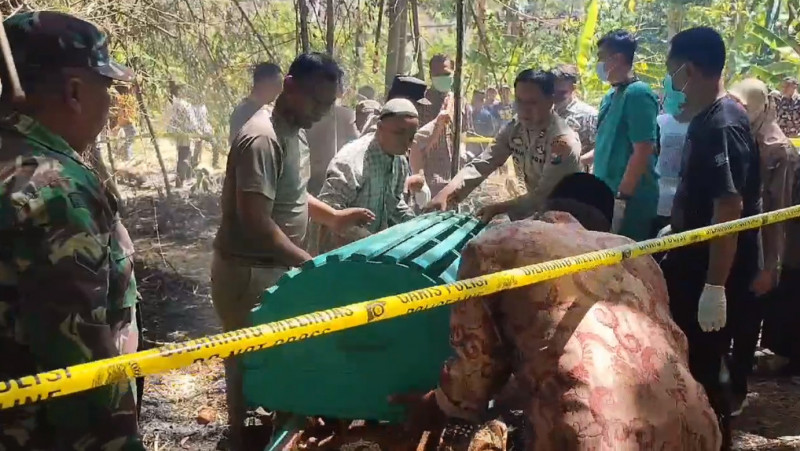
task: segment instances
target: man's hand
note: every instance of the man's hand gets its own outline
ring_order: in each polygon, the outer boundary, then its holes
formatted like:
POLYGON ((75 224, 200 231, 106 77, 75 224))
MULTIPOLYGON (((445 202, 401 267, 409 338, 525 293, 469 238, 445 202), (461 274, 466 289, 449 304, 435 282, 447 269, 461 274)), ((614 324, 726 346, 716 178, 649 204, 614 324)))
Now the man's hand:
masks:
POLYGON ((754 280, 751 285, 751 289, 756 296, 762 296, 773 290, 777 283, 778 276, 777 275, 777 271, 773 269, 765 269, 760 271, 756 278, 754 280))
POLYGON ((700 297, 698 308, 698 321, 702 330, 705 332, 718 331, 725 327, 727 318, 727 304, 725 291, 725 287, 721 286, 706 284, 700 297))
POLYGON ((446 211, 448 206, 448 194, 443 190, 432 199, 428 204, 423 207, 423 212, 446 211))
POLYGON ((615 199, 612 222, 611 233, 618 234, 622 227, 624 222, 624 218, 627 205, 627 201, 622 199, 615 199))
POLYGON ((424 176, 421 174, 416 174, 406 178, 404 186, 404 193, 415 193, 421 191, 425 185, 426 181, 424 176))
POLYGON ((374 213, 367 209, 363 208, 348 208, 336 211, 332 226, 335 232, 340 233, 346 229, 353 226, 365 226, 370 224, 375 218, 374 213))
POLYGON ((482 207, 477 211, 476 216, 480 218, 481 222, 488 224, 495 216, 502 214, 507 213, 508 209, 507 204, 499 203, 487 205, 482 207))
POLYGON ((434 390, 424 394, 404 394, 394 395, 389 398, 389 403, 405 406, 408 413, 405 426, 408 432, 415 437, 420 436, 426 431, 436 431, 442 428, 445 422, 445 416, 439 407, 437 403, 434 390))

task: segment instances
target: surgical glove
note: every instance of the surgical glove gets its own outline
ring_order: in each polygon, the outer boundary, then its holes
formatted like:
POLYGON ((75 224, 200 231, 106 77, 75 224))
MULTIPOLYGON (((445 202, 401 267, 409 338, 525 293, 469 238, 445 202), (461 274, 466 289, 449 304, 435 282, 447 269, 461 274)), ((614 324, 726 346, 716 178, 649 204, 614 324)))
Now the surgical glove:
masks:
POLYGON ((672 233, 671 225, 668 225, 659 230, 659 231, 657 235, 657 238, 662 238, 666 236, 671 235, 672 233))
POLYGON ((613 215, 612 223, 611 228, 611 233, 618 234, 622 227, 624 219, 625 212, 627 205, 627 201, 623 199, 615 199, 613 215))
POLYGON ((721 330, 726 324, 726 302, 725 287, 721 286, 706 284, 699 299, 698 312, 698 321, 701 328, 704 332, 708 332, 721 330))
POLYGON ((426 205, 430 202, 431 198, 431 192, 426 183, 420 190, 414 193, 414 198, 416 206, 422 207, 426 205))

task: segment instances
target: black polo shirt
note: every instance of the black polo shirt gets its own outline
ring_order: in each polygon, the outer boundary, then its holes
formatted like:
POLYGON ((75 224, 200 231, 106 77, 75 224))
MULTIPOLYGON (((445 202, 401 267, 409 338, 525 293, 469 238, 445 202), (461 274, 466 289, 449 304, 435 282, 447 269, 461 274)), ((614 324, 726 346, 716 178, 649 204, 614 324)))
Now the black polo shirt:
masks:
MULTIPOLYGON (((671 223, 673 231, 678 232, 712 225, 715 200, 728 195, 741 195, 743 202, 742 217, 750 216, 761 212, 761 185, 759 165, 759 152, 750 130, 749 121, 745 111, 735 100, 723 97, 695 116, 688 127, 681 168, 681 180, 674 199, 671 223)), ((759 233, 757 229, 739 233, 737 252, 732 273, 741 276, 754 275, 761 267, 759 233)), ((672 251, 671 258, 680 258, 681 262, 705 273, 708 267, 708 241, 672 251)))

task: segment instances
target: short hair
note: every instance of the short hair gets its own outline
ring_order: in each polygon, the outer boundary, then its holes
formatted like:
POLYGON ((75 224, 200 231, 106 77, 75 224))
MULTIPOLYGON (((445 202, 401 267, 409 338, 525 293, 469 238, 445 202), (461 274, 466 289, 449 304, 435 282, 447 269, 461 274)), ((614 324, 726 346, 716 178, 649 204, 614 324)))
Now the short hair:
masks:
POLYGON ((634 59, 634 55, 637 49, 637 40, 633 34, 625 30, 615 30, 606 34, 600 38, 597 44, 598 48, 605 46, 615 53, 624 55, 627 63, 632 64, 634 59))
POLYGON ((429 62, 429 69, 431 69, 435 64, 439 64, 444 65, 449 62, 452 62, 452 59, 447 55, 443 54, 439 53, 441 54, 436 54, 432 56, 429 62))
POLYGON ((275 78, 280 77, 282 73, 280 66, 274 63, 268 62, 262 62, 254 66, 253 71, 253 84, 256 84, 262 81, 275 78))
POLYGON ((555 91, 555 77, 553 73, 549 71, 526 69, 518 74, 514 82, 515 89, 519 83, 532 83, 537 85, 545 95, 552 96, 555 91))
POLYGON ((474 92, 473 90, 473 95, 485 95, 485 92, 481 90, 475 90, 474 92))
POLYGON ((556 80, 561 81, 566 81, 574 84, 578 83, 579 79, 579 72, 576 66, 569 64, 562 64, 558 66, 553 70, 556 80))
POLYGON ((337 62, 329 55, 319 52, 310 52, 298 55, 289 67, 288 75, 298 81, 305 81, 315 77, 321 77, 327 81, 339 84, 344 74, 337 62))
POLYGON ((718 32, 708 27, 696 27, 679 32, 671 39, 668 60, 673 59, 689 63, 698 68, 705 77, 721 77, 724 68, 726 56, 726 47, 722 37, 718 32))

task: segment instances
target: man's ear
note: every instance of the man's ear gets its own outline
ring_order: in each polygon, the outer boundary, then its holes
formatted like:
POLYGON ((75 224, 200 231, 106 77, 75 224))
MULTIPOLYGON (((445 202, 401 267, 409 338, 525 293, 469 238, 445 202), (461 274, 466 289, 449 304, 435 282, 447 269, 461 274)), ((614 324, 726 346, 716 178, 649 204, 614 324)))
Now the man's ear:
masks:
POLYGON ((83 99, 84 82, 78 77, 71 76, 66 78, 63 89, 63 99, 66 105, 76 113, 80 113, 82 110, 81 102, 83 99))

